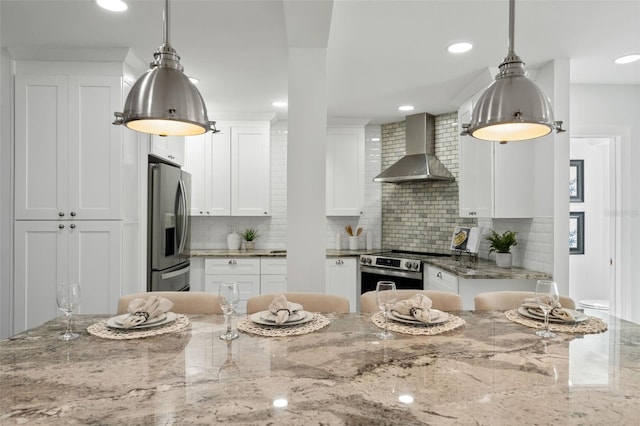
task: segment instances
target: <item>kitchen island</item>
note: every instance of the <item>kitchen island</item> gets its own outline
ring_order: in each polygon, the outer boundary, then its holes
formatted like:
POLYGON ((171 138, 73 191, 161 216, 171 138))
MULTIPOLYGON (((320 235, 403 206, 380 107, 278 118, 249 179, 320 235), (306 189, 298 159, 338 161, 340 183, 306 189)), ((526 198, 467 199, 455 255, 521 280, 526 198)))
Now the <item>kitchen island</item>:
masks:
POLYGON ((191 324, 178 332, 140 339, 110 340, 89 335, 85 328, 105 317, 78 316, 76 326, 82 337, 67 344, 56 339, 66 323, 62 317, 0 342, 0 424, 201 424, 374 425, 385 424, 504 425, 550 424, 565 425, 624 425, 637 422, 640 403, 640 325, 605 316, 609 329, 605 333, 583 335, 562 334, 547 342, 534 335, 534 329, 509 321, 502 312, 466 312, 455 313, 467 322, 463 327, 434 336, 396 335, 396 340, 380 341, 373 334, 379 331, 367 314, 325 314, 331 324, 315 332, 299 336, 271 338, 242 333, 238 339, 227 344, 216 337, 223 327, 222 316, 190 316, 191 324))

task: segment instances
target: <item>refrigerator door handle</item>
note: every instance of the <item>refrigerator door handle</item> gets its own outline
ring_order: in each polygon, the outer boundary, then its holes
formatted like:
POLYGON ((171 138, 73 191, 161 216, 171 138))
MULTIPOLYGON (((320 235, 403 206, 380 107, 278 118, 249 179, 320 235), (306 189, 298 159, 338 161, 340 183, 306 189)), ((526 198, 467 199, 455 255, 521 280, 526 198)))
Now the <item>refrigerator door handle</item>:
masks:
POLYGON ((190 270, 190 266, 186 266, 188 267, 182 269, 162 274, 161 277, 162 280, 168 279, 188 273, 190 270))
POLYGON ((182 254, 184 251, 188 232, 187 231, 188 222, 187 209, 187 204, 186 189, 182 178, 179 182, 179 192, 180 190, 179 198, 178 215, 181 219, 178 253, 182 254), (183 213, 180 216, 180 211, 183 213))

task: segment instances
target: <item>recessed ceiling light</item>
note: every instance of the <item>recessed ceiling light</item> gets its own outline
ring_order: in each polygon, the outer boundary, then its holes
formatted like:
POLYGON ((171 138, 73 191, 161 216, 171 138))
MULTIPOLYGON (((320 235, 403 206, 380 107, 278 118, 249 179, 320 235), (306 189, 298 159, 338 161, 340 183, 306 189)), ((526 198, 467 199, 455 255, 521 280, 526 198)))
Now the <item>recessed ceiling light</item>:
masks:
POLYGON ((188 77, 190 81, 194 84, 198 84, 200 80, 199 79, 195 77, 190 76, 188 77))
POLYGON ((619 64, 626 64, 634 62, 640 60, 640 54, 629 54, 631 55, 626 55, 618 58, 614 60, 614 63, 619 64))
POLYGON ((414 106, 408 105, 405 105, 398 107, 398 110, 403 111, 410 111, 414 110, 414 106))
POLYGON ((105 9, 110 11, 121 12, 127 10, 128 8, 127 4, 121 0, 96 0, 96 3, 101 7, 105 9))
POLYGON ((469 51, 473 48, 473 44, 466 42, 461 42, 457 43, 454 43, 447 47, 447 50, 451 53, 455 53, 455 54, 468 52, 469 51))
POLYGON ((287 102, 283 101, 274 101, 273 103, 272 101, 272 106, 277 107, 285 107, 289 104, 287 102))

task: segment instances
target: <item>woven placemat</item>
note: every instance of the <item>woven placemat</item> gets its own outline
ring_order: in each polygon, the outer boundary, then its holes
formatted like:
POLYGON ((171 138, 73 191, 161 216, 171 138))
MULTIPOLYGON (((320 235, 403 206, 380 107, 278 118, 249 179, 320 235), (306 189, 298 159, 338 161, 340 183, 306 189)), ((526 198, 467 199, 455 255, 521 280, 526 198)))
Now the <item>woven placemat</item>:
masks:
POLYGON ((91 325, 86 329, 89 333, 95 336, 108 339, 119 340, 133 339, 149 337, 174 332, 180 330, 186 327, 190 324, 189 318, 183 314, 177 314, 176 320, 170 324, 163 326, 129 330, 108 328, 107 319, 91 325))
POLYGON ((269 337, 280 337, 300 335, 314 332, 323 328, 330 324, 330 320, 318 313, 314 313, 314 317, 312 321, 300 325, 282 326, 275 326, 263 325, 255 323, 248 317, 239 320, 237 324, 237 329, 244 332, 269 337))
MULTIPOLYGON (((605 332, 608 328, 607 324, 602 319, 588 315, 587 320, 578 323, 568 324, 549 322, 549 328, 551 331, 558 332, 582 334, 591 334, 605 332)), ((511 321, 531 328, 542 329, 544 328, 544 321, 531 319, 524 317, 517 313, 517 310, 509 310, 505 312, 505 316, 511 321)))
MULTIPOLYGON (((452 314, 448 314, 449 317, 447 321, 436 325, 414 325, 397 322, 390 319, 388 322, 388 330, 402 334, 417 335, 435 335, 450 331, 462 326, 466 322, 461 318, 452 314)), ((372 316, 372 322, 379 328, 384 329, 384 316, 382 312, 378 312, 372 316)))

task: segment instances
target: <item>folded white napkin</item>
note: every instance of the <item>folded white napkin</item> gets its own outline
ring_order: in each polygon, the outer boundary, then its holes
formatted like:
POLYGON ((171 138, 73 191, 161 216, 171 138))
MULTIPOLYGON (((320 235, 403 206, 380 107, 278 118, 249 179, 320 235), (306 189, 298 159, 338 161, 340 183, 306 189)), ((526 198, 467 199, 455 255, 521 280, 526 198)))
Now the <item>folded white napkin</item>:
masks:
POLYGON ((432 302, 430 298, 423 294, 416 294, 407 299, 396 302, 392 310, 393 310, 403 315, 409 315, 422 322, 426 323, 430 323, 431 319, 431 314, 430 309, 432 305, 432 302))
POLYGON ((286 323, 290 316, 294 311, 302 309, 301 305, 289 302, 287 300, 284 294, 276 295, 273 300, 269 306, 269 311, 276 316, 275 322, 278 324, 282 324, 286 323))
POLYGON ((128 306, 128 311, 130 314, 123 322, 123 328, 131 328, 137 326, 157 317, 169 311, 173 306, 173 302, 165 298, 151 295, 148 299, 136 298, 131 301, 128 306))
MULTIPOLYGON (((569 322, 575 322, 575 317, 571 311, 571 310, 562 307, 559 302, 553 307, 549 314, 549 318, 569 322)), ((544 316, 544 313, 534 298, 525 298, 522 302, 522 306, 528 310, 540 316, 544 316)))

